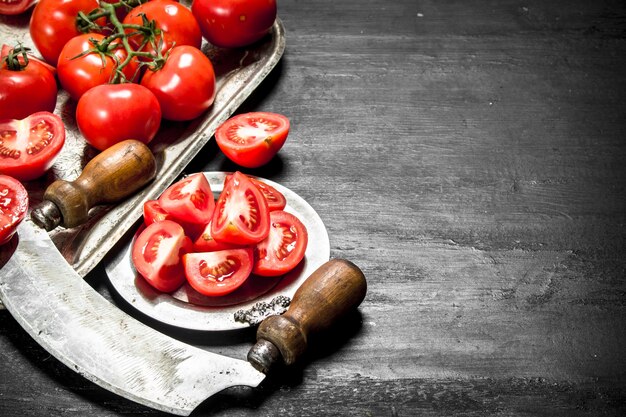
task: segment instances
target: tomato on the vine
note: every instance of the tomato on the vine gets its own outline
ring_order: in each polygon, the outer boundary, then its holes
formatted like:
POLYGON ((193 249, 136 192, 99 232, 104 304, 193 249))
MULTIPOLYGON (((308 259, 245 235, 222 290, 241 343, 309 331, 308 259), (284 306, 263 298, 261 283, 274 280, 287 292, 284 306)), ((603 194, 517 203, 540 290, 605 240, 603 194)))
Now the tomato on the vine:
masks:
POLYGON ((208 57, 200 50, 195 47, 184 45, 172 48, 163 66, 155 70, 148 69, 142 77, 141 84, 150 89, 156 96, 161 106, 162 114, 165 119, 179 121, 191 120, 199 116, 213 104, 215 96, 216 84, 213 66, 208 57))
MULTIPOLYGON (((59 80, 64 89, 68 92, 73 99, 77 100, 87 91, 94 86, 108 83, 113 79, 119 63, 124 62, 128 55, 119 40, 113 41, 108 49, 108 53, 99 52, 98 49, 105 38, 103 34, 90 33, 76 36, 68 41, 63 48, 60 54, 57 67, 59 80)), ((138 72, 138 63, 136 59, 131 59, 121 72, 128 81, 133 81, 138 72)))
POLYGON ((0 175, 0 245, 9 241, 14 234, 18 225, 25 218, 28 208, 29 201, 27 192, 23 185, 16 179, 5 175, 0 175))
POLYGON ((188 253, 183 256, 183 262, 185 271, 185 275, 191 287, 200 293, 207 296, 220 296, 228 294, 234 291, 242 285, 250 275, 252 268, 253 253, 251 248, 241 248, 210 252, 188 253))
POLYGON ((54 74, 43 64, 30 58, 26 53, 27 49, 3 47, 0 65, 0 119, 23 119, 34 113, 41 111, 53 112, 56 105, 58 89, 54 74))
POLYGON ((125 84, 104 84, 92 88, 82 95, 78 102, 76 110, 76 117, 78 128, 88 143, 99 150, 103 150, 118 142, 128 139, 135 139, 148 144, 155 136, 160 126, 161 120, 161 111, 158 101, 152 92, 139 84, 123 83, 125 84))
POLYGON ((2 0, 0 3, 0 15, 17 15, 23 13, 31 7, 37 0, 2 0))
POLYGON ((217 128, 215 135, 216 142, 221 150, 230 160, 243 167, 252 168, 259 167, 269 162, 283 146, 289 133, 290 123, 288 118, 280 114, 265 112, 252 112, 237 115, 229 119, 217 128))
POLYGON ((56 158, 61 151, 65 141, 65 128, 63 122, 57 115, 47 112, 37 112, 22 120, 10 119, 0 120, 0 173, 14 177, 22 181, 28 181, 42 176, 53 164, 56 158))
POLYGON ((303 259, 308 242, 308 233, 306 227, 294 214, 279 210, 270 212, 270 231, 268 237, 255 246, 255 262, 253 270, 254 274, 262 276, 275 276, 282 275, 290 271, 303 259))
POLYGON ((277 8, 275 0, 194 0, 191 9, 199 24, 204 38, 215 46, 229 48, 246 46, 259 40, 269 32, 276 18, 277 8))
POLYGON ((165 190, 159 198, 159 203, 162 209, 177 219, 187 223, 200 224, 204 225, 210 221, 212 217, 215 205, 213 194, 210 185, 205 176, 201 173, 196 173, 176 182, 165 190))

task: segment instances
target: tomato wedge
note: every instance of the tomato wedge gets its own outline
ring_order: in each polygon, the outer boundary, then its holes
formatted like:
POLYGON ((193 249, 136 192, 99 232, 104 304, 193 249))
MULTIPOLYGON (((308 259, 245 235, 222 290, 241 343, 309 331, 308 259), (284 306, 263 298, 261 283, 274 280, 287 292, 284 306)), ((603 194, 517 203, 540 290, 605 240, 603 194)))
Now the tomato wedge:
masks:
POLYGON ((234 116, 219 126, 215 133, 216 142, 224 154, 233 162, 243 167, 252 168, 259 167, 269 162, 283 146, 289 133, 290 123, 288 118, 280 114, 265 112, 252 112, 234 116))
POLYGON ((239 248, 242 246, 220 241, 214 239, 211 234, 211 222, 205 226, 205 228, 199 234, 197 238, 193 243, 193 250, 196 252, 210 252, 239 248))
POLYGON ((290 213, 283 211, 272 211, 270 214, 270 231, 268 237, 255 247, 255 257, 256 261, 253 270, 254 274, 262 276, 276 276, 285 274, 294 268, 304 257, 308 241, 308 233, 305 226, 297 217, 290 213))
POLYGON ((282 210, 286 207, 286 199, 283 194, 270 185, 254 178, 250 177, 252 182, 263 194, 268 204, 269 211, 282 210))
POLYGON ((53 164, 65 142, 65 128, 61 118, 50 112, 37 112, 22 120, 0 120, 0 173, 14 177, 21 181, 28 181, 42 176, 53 164))
POLYGON ((200 293, 207 296, 220 296, 225 295, 234 291, 244 283, 250 275, 252 268, 253 253, 252 248, 244 248, 209 252, 190 253, 183 255, 183 262, 185 271, 185 275, 191 287, 200 293))
POLYGON ((14 234, 18 225, 25 218, 28 208, 29 201, 27 191, 19 181, 9 176, 4 175, 0 175, 0 245, 9 241, 14 234))
POLYGON ((132 261, 138 273, 143 276, 150 285, 162 292, 172 292, 181 286, 186 281, 182 261, 183 254, 191 250, 191 241, 185 234, 183 228, 173 221, 165 220, 150 225, 140 232, 133 244, 132 253, 132 261))
POLYGON ((239 245, 255 244, 266 238, 269 232, 269 212, 266 199, 259 189, 252 183, 248 177, 240 172, 236 172, 231 176, 227 177, 223 190, 216 203, 212 220, 211 235, 218 240, 239 245))
POLYGON ((143 209, 144 221, 145 225, 148 225, 166 220, 173 220, 175 221, 172 215, 168 213, 162 208, 157 200, 149 200, 144 203, 143 209))
POLYGON ((187 223, 202 224, 206 224, 211 221, 215 205, 213 194, 210 185, 205 176, 201 173, 196 173, 185 178, 175 183, 165 190, 159 199, 159 204, 166 212, 171 214, 176 219, 187 223))

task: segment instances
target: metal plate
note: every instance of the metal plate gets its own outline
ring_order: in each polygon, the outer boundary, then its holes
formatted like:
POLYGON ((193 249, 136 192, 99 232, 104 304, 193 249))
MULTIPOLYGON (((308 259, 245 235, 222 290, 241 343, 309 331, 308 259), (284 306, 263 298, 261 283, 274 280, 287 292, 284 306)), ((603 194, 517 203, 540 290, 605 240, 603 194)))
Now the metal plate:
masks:
MULTIPOLYGON (((111 260, 106 262, 105 269, 113 288, 127 303, 151 318, 166 324, 187 329, 207 331, 230 330, 249 327, 249 323, 238 322, 234 318, 235 311, 251 309, 257 302, 269 302, 275 297, 281 295, 291 298, 303 281, 330 258, 330 246, 327 231, 321 219, 315 211, 305 200, 289 189, 266 179, 258 178, 274 187, 285 195, 287 202, 285 210, 297 216, 307 228, 309 238, 304 260, 293 271, 281 277, 270 278, 253 276, 238 290, 226 296, 213 298, 204 296, 198 293, 187 284, 171 295, 156 291, 140 276, 136 273, 131 260, 132 241, 127 242, 111 260)), ((206 175, 216 198, 222 190, 226 172, 207 172, 206 175)))

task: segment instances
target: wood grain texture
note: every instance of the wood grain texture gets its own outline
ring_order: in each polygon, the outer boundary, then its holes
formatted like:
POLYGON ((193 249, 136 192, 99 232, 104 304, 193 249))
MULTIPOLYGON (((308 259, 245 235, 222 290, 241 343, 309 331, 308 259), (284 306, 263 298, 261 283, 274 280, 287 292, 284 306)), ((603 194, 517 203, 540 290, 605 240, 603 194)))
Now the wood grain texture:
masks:
MULTIPOLYGON (((276 370, 258 389, 230 389, 207 401, 194 415, 209 416, 456 416, 620 416, 626 414, 626 4, 619 1, 457 1, 287 0, 279 2, 279 13, 286 28, 287 48, 281 63, 240 111, 261 110, 283 113, 291 119, 292 131, 279 156, 264 168, 244 171, 278 181, 307 199, 328 227, 332 257, 348 258, 365 272, 369 291, 358 312, 345 320, 296 367, 276 370)), ((0 312, 0 415, 82 416, 160 415, 98 389, 51 358, 26 336, 6 312, 0 312)), ((161 330, 214 352, 243 359, 254 340, 254 331, 220 336, 191 334, 155 325, 161 330)), ((190 164, 187 172, 236 169, 212 142, 190 164)), ((87 277, 104 295, 111 296, 101 267, 87 277)))

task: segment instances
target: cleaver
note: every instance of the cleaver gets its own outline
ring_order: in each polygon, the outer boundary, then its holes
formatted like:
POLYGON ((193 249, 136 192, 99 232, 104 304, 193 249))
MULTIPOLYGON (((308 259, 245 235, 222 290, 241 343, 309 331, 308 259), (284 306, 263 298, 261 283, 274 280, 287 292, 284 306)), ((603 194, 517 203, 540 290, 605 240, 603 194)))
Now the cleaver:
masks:
MULTIPOLYGON (((71 369, 107 390, 148 407, 178 415, 188 415, 205 399, 226 388, 239 385, 256 387, 276 363, 293 364, 306 350, 310 336, 328 328, 337 320, 356 308, 365 297, 367 286, 363 272, 348 260, 334 259, 318 267, 296 292, 285 315, 268 317, 258 326, 256 343, 249 351, 246 361, 212 353, 189 345, 158 332, 121 311, 92 288, 65 260, 41 225, 49 224, 36 217, 51 211, 54 223, 73 224, 72 216, 82 216, 92 205, 111 201, 137 189, 136 184, 150 180, 150 156, 140 157, 141 147, 132 141, 135 147, 130 151, 126 145, 105 151, 92 160, 78 179, 70 184, 58 184, 66 193, 55 192, 68 198, 43 197, 55 205, 19 224, 17 233, 10 242, 0 248, 0 299, 18 323, 46 350, 71 369), (134 176, 140 173, 132 185, 119 177, 134 176), (81 197, 69 198, 75 194, 85 194, 81 197), (68 200, 74 202, 65 207, 68 200)), ((42 208, 36 207, 31 215, 42 208)))

